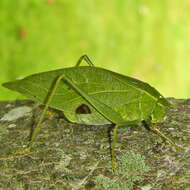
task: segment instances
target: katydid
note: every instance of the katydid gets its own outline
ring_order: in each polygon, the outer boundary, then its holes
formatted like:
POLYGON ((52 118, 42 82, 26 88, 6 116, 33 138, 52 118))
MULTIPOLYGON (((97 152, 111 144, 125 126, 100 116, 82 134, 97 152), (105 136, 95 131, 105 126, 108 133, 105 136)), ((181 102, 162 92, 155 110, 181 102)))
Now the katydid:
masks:
POLYGON ((28 146, 29 149, 33 144, 48 107, 55 108, 64 112, 64 114, 69 121, 80 124, 93 125, 97 125, 114 124, 112 147, 112 167, 114 170, 115 164, 115 147, 117 130, 119 126, 125 126, 133 124, 137 124, 144 121, 161 136, 177 148, 180 148, 156 128, 155 124, 164 118, 172 104, 161 95, 157 90, 146 83, 131 77, 126 76, 101 68, 94 66, 87 55, 82 55, 78 61, 75 67, 66 68, 57 70, 40 73, 29 76, 21 80, 5 83, 4 82, 3 86, 15 91, 19 92, 27 97, 44 104, 45 106, 38 122, 35 128, 28 146), (81 61, 85 60, 89 66, 80 66, 81 61))

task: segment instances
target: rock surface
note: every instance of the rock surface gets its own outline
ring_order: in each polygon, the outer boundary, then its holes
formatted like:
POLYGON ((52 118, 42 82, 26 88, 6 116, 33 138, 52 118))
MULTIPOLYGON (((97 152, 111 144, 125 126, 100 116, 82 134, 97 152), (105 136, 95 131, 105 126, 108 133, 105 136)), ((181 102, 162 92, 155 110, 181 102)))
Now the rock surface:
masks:
MULTIPOLYGON (((0 189, 61 189, 70 190, 83 189, 94 190, 99 188, 97 184, 96 177, 101 175, 107 177, 112 181, 119 178, 117 172, 113 174, 111 170, 110 148, 108 130, 111 126, 85 126, 69 123, 64 117, 63 113, 50 108, 42 124, 34 145, 30 152, 26 152, 22 154, 14 154, 17 150, 22 150, 28 143, 30 135, 43 107, 31 101, 26 100, 18 101, 0 102, 0 189)), ((143 173, 134 174, 140 176, 141 180, 134 182, 131 189, 180 190, 186 190, 190 189, 190 99, 184 100, 179 100, 171 98, 169 100, 175 104, 180 105, 177 109, 171 109, 161 123, 156 126, 168 137, 185 149, 182 151, 178 151, 173 147, 157 135, 141 126, 128 126, 119 128, 117 133, 116 154, 117 159, 127 152, 132 152, 136 154, 144 156, 146 166, 149 167, 149 171, 143 173)))

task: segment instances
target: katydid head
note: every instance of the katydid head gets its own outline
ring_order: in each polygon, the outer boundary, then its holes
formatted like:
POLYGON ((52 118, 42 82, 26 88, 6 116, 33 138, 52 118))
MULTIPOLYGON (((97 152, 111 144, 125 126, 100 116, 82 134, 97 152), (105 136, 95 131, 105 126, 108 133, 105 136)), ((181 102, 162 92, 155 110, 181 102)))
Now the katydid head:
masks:
POLYGON ((163 119, 166 114, 171 106, 172 106, 172 104, 164 98, 162 97, 160 97, 157 102, 153 110, 152 115, 152 120, 155 122, 157 122, 163 119))

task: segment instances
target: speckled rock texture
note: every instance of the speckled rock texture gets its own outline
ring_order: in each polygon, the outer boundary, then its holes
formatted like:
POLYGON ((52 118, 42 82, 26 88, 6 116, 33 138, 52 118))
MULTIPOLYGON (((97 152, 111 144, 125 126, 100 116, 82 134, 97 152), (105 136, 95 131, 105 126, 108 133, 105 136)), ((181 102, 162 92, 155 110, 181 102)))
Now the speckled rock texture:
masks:
MULTIPOLYGON (((22 154, 15 154, 16 151, 21 150, 26 147, 36 122, 44 106, 28 100, 17 101, 0 102, 0 189, 33 189, 31 190, 40 189, 91 190, 100 189, 96 183, 96 177, 101 175, 107 177, 111 180, 119 179, 117 172, 112 174, 111 167, 110 144, 109 125, 103 126, 84 126, 71 123, 67 121, 62 112, 51 109, 47 113, 37 137, 35 143, 30 152, 26 152, 22 154)), ((169 98, 170 101, 179 106, 175 109, 170 110, 162 122, 157 124, 158 129, 177 144, 185 149, 181 151, 177 150, 156 134, 141 125, 137 126, 129 126, 118 128, 116 148, 116 161, 125 153, 130 152, 143 155, 146 166, 150 168, 147 172, 135 174, 140 176, 142 180, 133 183, 131 189, 139 190, 190 190, 190 99, 184 100, 169 98)))

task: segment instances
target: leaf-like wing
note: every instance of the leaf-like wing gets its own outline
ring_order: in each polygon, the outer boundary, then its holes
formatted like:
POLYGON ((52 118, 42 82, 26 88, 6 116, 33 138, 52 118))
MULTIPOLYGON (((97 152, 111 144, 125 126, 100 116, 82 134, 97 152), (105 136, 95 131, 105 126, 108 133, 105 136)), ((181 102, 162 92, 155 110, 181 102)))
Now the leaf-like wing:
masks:
MULTIPOLYGON (((143 119, 152 113, 154 107, 158 104, 164 108, 170 106, 170 103, 154 88, 148 84, 133 78, 122 75, 101 68, 93 67, 84 66, 80 67, 74 67, 40 73, 29 76, 21 80, 10 82, 2 85, 12 90, 17 91, 26 96, 43 104, 47 97, 47 94, 51 92, 52 86, 57 78, 63 73, 69 77, 78 87, 91 97, 106 105, 120 114, 124 120, 128 121, 139 120, 143 119)), ((65 81, 61 80, 56 90, 55 94, 50 103, 50 107, 51 107, 64 111, 69 120, 80 123, 81 122, 88 124, 105 124, 110 122, 100 114, 74 89, 65 81), (76 114, 76 110, 81 104, 86 104, 92 112, 89 114, 76 114)))

